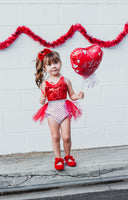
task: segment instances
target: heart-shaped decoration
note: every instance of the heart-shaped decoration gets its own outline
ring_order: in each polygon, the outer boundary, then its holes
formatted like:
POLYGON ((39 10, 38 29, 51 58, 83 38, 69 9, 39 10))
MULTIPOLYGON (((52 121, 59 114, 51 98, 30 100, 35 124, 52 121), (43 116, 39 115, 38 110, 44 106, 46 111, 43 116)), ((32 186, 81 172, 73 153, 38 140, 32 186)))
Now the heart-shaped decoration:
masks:
POLYGON ((88 78, 91 75, 95 72, 99 65, 102 59, 103 53, 100 46, 98 45, 92 45, 92 46, 85 48, 77 48, 74 50, 72 52, 70 56, 72 67, 76 73, 80 74, 79 75, 83 76, 84 79, 88 78))

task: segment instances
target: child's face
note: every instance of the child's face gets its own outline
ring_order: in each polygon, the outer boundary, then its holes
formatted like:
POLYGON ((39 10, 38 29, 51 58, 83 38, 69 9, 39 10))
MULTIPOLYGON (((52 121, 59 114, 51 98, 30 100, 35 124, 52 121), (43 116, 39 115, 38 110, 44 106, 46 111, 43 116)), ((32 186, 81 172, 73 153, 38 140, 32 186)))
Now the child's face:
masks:
POLYGON ((48 73, 53 76, 57 76, 60 72, 61 66, 61 62, 57 62, 59 63, 53 63, 49 65, 46 65, 45 68, 48 73))

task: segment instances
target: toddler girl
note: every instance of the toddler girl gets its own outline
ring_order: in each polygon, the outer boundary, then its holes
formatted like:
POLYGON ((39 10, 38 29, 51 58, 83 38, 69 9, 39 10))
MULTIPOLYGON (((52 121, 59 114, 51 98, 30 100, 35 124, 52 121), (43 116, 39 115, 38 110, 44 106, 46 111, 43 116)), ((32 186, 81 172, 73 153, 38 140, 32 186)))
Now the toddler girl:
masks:
POLYGON ((41 123, 45 117, 47 117, 48 123, 50 129, 52 140, 52 144, 55 155, 55 161, 54 166, 56 170, 63 170, 64 168, 64 161, 65 159, 65 161, 67 165, 72 167, 76 165, 75 159, 70 155, 71 147, 71 141, 70 122, 72 117, 76 118, 80 116, 81 116, 81 111, 74 103, 69 100, 67 100, 67 92, 71 100, 76 100, 81 99, 85 96, 83 92, 79 92, 79 94, 75 94, 72 87, 70 80, 62 76, 60 72, 62 64, 59 54, 55 51, 51 51, 50 49, 45 49, 39 53, 37 58, 36 61, 36 79, 35 79, 37 86, 41 89, 42 93, 40 99, 40 103, 43 105, 34 116, 33 118, 35 121, 40 120, 41 123), (64 159, 61 156, 60 143, 60 130, 63 141, 63 145, 65 153, 65 155, 64 159), (45 81, 45 74, 48 73, 49 75, 47 79, 45 81), (45 103, 47 99, 48 103, 45 103))

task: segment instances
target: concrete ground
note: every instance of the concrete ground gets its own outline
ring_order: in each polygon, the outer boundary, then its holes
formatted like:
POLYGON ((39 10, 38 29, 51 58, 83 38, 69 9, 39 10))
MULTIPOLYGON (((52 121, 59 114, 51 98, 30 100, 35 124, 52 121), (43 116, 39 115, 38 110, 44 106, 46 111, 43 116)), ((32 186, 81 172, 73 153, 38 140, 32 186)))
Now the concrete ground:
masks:
MULTIPOLYGON (((35 192, 41 193, 43 196, 41 197, 48 197, 57 195, 57 190, 59 190, 62 196, 64 191, 73 190, 78 192, 77 189, 84 187, 83 191, 91 186, 91 188, 96 188, 101 184, 100 191, 103 186, 104 191, 111 188, 105 184, 117 184, 124 183, 126 189, 128 178, 128 146, 117 146, 119 147, 99 148, 87 149, 77 150, 73 150, 71 154, 73 155, 77 162, 77 166, 72 168, 65 165, 64 171, 56 171, 54 168, 54 152, 49 152, 43 153, 43 152, 23 154, 0 156, 0 199, 2 200, 6 199, 7 200, 16 199, 15 196, 19 194, 27 194, 26 198, 20 195, 19 199, 28 199, 27 197, 30 193, 35 192)), ((62 152, 62 156, 64 156, 64 152, 62 152)))

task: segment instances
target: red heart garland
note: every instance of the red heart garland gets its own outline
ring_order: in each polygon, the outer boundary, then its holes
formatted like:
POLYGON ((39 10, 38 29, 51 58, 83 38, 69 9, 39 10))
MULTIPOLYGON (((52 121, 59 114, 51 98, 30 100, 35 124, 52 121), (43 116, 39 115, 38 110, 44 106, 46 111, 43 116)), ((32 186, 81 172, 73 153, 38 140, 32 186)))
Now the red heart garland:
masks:
POLYGON ((102 59, 103 53, 100 46, 98 45, 92 45, 92 46, 85 48, 77 48, 74 50, 72 52, 70 56, 72 67, 76 73, 78 73, 80 75, 85 79, 87 78, 95 72, 99 65, 102 59))

